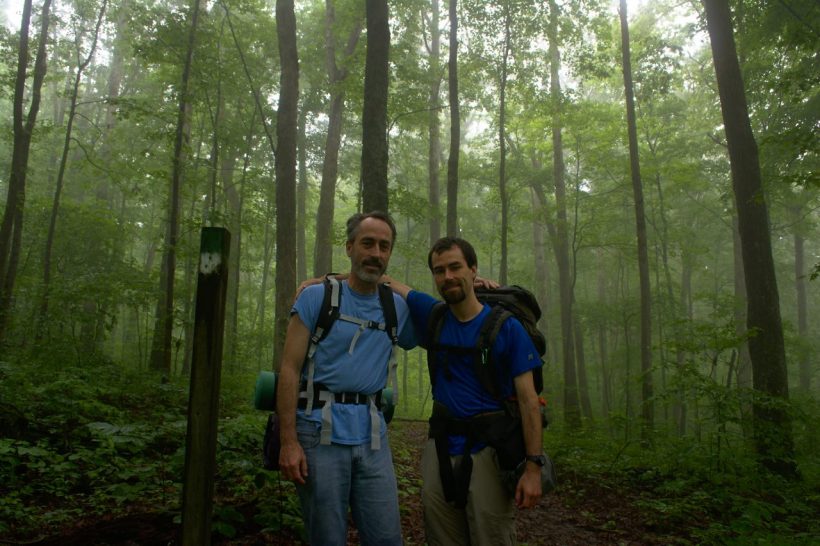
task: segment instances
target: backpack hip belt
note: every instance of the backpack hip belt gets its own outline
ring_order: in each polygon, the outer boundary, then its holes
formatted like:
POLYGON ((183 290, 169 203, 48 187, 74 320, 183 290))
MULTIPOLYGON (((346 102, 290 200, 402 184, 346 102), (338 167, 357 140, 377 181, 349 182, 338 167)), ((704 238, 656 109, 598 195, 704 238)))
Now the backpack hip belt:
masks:
POLYGON ((471 454, 473 447, 480 443, 485 443, 496 450, 500 468, 514 467, 525 455, 520 418, 510 414, 506 409, 481 414, 465 419, 455 418, 444 404, 434 401, 432 415, 429 420, 430 428, 428 437, 434 440, 439 467, 439 474, 446 501, 460 509, 466 506, 472 468, 471 454), (462 436, 466 438, 461 460, 453 467, 451 462, 448 444, 448 436, 462 436))
MULTIPOLYGON (((331 392, 334 403, 341 404, 363 405, 369 403, 369 398, 370 394, 355 392, 331 392)), ((320 396, 320 392, 327 390, 320 388, 315 391, 313 402, 313 407, 320 408, 324 406, 325 402, 320 396)), ((308 397, 305 392, 305 396, 300 396, 297 405, 297 409, 306 409, 308 402, 308 397)), ((381 404, 382 391, 375 394, 377 406, 381 404)))

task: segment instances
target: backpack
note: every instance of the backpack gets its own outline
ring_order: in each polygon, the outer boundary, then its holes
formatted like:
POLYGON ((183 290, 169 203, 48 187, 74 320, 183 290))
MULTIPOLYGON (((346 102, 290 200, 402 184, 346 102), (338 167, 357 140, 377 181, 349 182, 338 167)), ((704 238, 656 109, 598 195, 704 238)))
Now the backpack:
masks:
MULTIPOLYGON (((311 335, 309 348, 306 357, 309 363, 307 392, 313 392, 313 355, 319 343, 326 338, 336 320, 357 321, 360 327, 383 330, 391 340, 392 348, 388 374, 388 381, 392 380, 393 386, 385 388, 380 395, 381 409, 387 424, 391 421, 397 401, 396 353, 398 341, 398 323, 393 292, 387 285, 380 283, 378 287, 378 293, 385 320, 384 324, 347 317, 340 314, 341 298, 341 291, 338 280, 328 274, 323 281, 324 295, 316 325, 311 335)), ((254 407, 259 410, 271 411, 266 426, 263 442, 263 467, 269 470, 277 470, 280 450, 279 421, 276 412, 277 373, 263 370, 258 376, 254 393, 254 407)))
MULTIPOLYGON (((499 370, 492 351, 492 347, 503 324, 509 317, 514 317, 520 322, 531 339, 539 355, 543 358, 547 349, 546 337, 537 329, 537 322, 541 316, 541 311, 535 296, 525 288, 515 285, 494 289, 476 288, 475 293, 479 302, 488 304, 491 308, 490 314, 486 317, 480 329, 476 346, 471 348, 456 347, 440 344, 439 340, 447 306, 445 302, 438 302, 433 308, 428 320, 427 335, 428 366, 432 382, 436 376, 435 372, 436 360, 434 352, 443 350, 457 354, 472 354, 475 359, 475 372, 483 387, 496 399, 500 399, 498 387, 499 370)), ((542 366, 532 370, 536 393, 541 393, 543 389, 543 381, 542 366)))

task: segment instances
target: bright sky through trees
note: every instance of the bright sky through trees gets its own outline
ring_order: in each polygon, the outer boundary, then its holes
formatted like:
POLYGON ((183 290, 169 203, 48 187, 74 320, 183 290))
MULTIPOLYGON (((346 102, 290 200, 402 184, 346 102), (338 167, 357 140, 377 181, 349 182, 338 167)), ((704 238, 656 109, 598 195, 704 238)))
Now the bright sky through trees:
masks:
MULTIPOLYGON (((19 29, 23 0, 0 0, 0 17, 2 17, 2 21, 9 29, 19 29)), ((638 12, 641 6, 645 4, 647 0, 627 0, 628 10, 630 16, 638 12)), ((613 9, 616 11, 620 0, 612 0, 613 9)), ((42 2, 41 1, 33 0, 35 8, 42 2)))

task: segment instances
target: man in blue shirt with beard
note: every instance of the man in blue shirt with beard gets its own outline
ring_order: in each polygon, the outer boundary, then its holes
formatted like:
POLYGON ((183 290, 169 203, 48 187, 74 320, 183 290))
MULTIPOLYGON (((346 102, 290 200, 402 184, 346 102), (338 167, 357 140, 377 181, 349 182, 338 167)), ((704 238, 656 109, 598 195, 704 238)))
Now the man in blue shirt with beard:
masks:
MULTIPOLYGON (((392 279, 388 279, 392 289, 406 299, 420 344, 431 349, 428 354, 434 403, 430 437, 423 453, 422 464, 424 521, 427 541, 431 546, 445 545, 460 546, 464 544, 494 546, 515 544, 515 507, 529 508, 535 505, 542 494, 541 468, 544 464, 540 407, 532 375, 535 368, 541 366, 541 360, 530 338, 519 321, 513 318, 504 321, 491 349, 499 368, 499 396, 493 396, 484 386, 475 371, 476 362, 473 352, 483 323, 492 309, 478 301, 473 288, 477 274, 477 257, 472 245, 464 239, 447 237, 436 242, 428 255, 428 264, 439 292, 447 305, 438 339, 428 339, 428 322, 438 300, 392 279), (510 407, 520 416, 519 435, 523 429, 523 467, 512 497, 502 482, 499 464, 501 452, 488 444, 492 435, 487 432, 499 422, 509 423, 510 407)), ((494 444, 501 447, 507 443, 502 439, 494 444)))

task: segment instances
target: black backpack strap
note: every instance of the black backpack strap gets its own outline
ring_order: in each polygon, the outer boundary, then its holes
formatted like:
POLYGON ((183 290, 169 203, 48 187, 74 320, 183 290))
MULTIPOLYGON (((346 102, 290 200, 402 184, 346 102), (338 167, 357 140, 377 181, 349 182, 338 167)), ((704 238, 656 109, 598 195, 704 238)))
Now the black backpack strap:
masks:
POLYGON ((341 297, 341 289, 339 281, 331 274, 326 274, 323 282, 324 290, 323 300, 314 330, 311 337, 311 342, 315 344, 326 338, 332 325, 338 318, 340 313, 341 297))
MULTIPOLYGON (((391 341, 391 354, 388 363, 388 372, 387 383, 392 387, 393 403, 397 405, 399 396, 397 375, 398 357, 398 321, 393 291, 385 282, 378 285, 378 294, 385 322, 385 330, 391 341)), ((372 421, 375 427, 376 421, 372 421)))
POLYGON ((443 302, 437 302, 434 305, 428 318, 426 335, 425 335, 423 347, 427 349, 427 357, 428 369, 431 385, 434 383, 436 375, 435 370, 436 358, 435 351, 441 347, 439 343, 440 336, 444 321, 444 316, 447 310, 447 304, 443 302))
POLYGON ((498 389, 499 375, 497 363, 493 353, 493 347, 501 328, 505 321, 513 315, 510 311, 500 306, 492 306, 489 314, 485 319, 479 332, 476 348, 475 372, 483 387, 496 399, 502 398, 498 389))
MULTIPOLYGON (((307 370, 306 393, 312 393, 314 388, 314 376, 315 368, 314 355, 319 342, 327 336, 333 324, 339 317, 341 300, 341 287, 339 281, 329 273, 325 278, 323 283, 324 289, 323 301, 315 327, 311 336, 306 359, 307 370)), ((309 396, 306 408, 306 415, 311 415, 313 405, 313 397, 309 396)))
POLYGON ((398 343, 398 321, 394 298, 392 289, 385 283, 378 284, 378 293, 384 316, 386 327, 386 331, 391 340, 394 345, 398 343))

